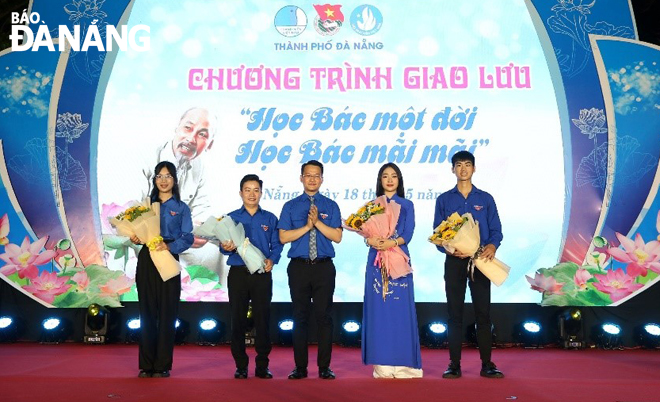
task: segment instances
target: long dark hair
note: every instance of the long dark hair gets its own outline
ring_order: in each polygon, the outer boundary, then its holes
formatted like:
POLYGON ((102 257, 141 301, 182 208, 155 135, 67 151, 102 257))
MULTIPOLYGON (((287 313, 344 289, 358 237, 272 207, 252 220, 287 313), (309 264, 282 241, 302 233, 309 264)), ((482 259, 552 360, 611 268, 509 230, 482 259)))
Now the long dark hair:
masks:
POLYGON ((395 172, 398 178, 398 185, 396 190, 396 194, 400 197, 405 198, 405 194, 403 178, 401 171, 397 165, 393 163, 385 163, 379 170, 377 179, 376 192, 377 197, 384 195, 384 190, 381 178, 384 170, 388 168, 392 168, 395 172))
POLYGON ((158 175, 162 169, 162 168, 166 168, 173 179, 173 184, 172 193, 174 198, 178 201, 180 201, 180 193, 178 184, 178 180, 176 170, 174 164, 168 161, 162 161, 156 165, 152 179, 152 190, 150 196, 151 202, 159 202, 159 191, 156 182, 156 175, 158 175))

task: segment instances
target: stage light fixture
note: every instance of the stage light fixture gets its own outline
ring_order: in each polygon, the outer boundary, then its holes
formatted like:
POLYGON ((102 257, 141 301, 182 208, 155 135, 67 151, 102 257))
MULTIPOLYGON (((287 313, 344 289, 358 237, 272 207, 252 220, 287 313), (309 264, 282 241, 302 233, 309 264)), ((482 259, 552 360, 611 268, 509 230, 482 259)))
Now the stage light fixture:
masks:
POLYGON ((542 346, 541 337, 542 333, 541 331, 542 327, 539 322, 530 320, 520 323, 517 327, 517 331, 518 341, 526 348, 538 348, 542 346))
POLYGON ((349 333, 354 333, 360 330, 361 326, 358 322, 351 320, 344 322, 342 325, 343 330, 349 333))
POLYGON ((134 343, 138 342, 140 334, 140 327, 141 327, 139 318, 133 318, 128 320, 126 324, 127 328, 125 339, 125 343, 134 343))
POLYGON ((2 316, 1 318, 0 316, 0 330, 3 330, 9 328, 13 323, 13 319, 10 317, 6 316, 2 316))
POLYGON ((660 337, 660 327, 658 324, 650 323, 652 324, 647 324, 644 326, 644 330, 648 333, 653 336, 660 337))
POLYGON ((599 328, 594 331, 595 335, 595 342, 597 347, 604 349, 622 349, 621 328, 619 325, 612 323, 603 323, 599 328))
POLYGON ((215 319, 209 318, 205 318, 200 321, 199 326, 198 335, 198 339, 197 343, 200 345, 209 346, 214 346, 220 343, 224 337, 225 333, 225 328, 224 323, 216 321, 215 319))
POLYGON ((293 319, 283 319, 278 324, 278 332, 279 344, 282 345, 288 346, 292 345, 293 328, 294 324, 293 319))
POLYGON ((40 343, 45 344, 57 344, 66 340, 68 334, 67 327, 66 323, 62 320, 56 317, 49 317, 42 321, 42 329, 40 339, 40 343))
POLYGON ((13 342, 17 340, 18 336, 17 323, 12 317, 8 316, 2 316, 0 319, 0 342, 13 342))
POLYGON ((217 321, 213 319, 205 319, 201 320, 199 325, 200 329, 206 331, 210 331, 216 329, 218 325, 217 321))
POLYGON ((563 313, 559 315, 559 328, 561 347, 568 349, 580 349, 586 347, 582 315, 581 311, 575 307, 564 311, 563 313))
POLYGON ((637 341, 642 347, 650 349, 660 349, 660 325, 653 323, 649 323, 642 325, 635 328, 635 337, 637 341))
POLYGON ((105 343, 108 326, 108 310, 104 307, 95 303, 89 306, 85 318, 85 330, 84 343, 93 344, 101 344, 105 343))
POLYGON ((284 319, 286 320, 283 320, 278 323, 278 327, 280 330, 287 331, 292 331, 293 329, 293 324, 294 326, 293 320, 289 319, 284 319))
POLYGON ((190 326, 188 322, 184 320, 177 319, 175 322, 175 344, 184 344, 187 337, 190 333, 190 326))
POLYGON ((534 321, 527 321, 523 323, 523 327, 527 332, 532 333, 539 333, 541 329, 541 327, 539 323, 534 321))
POLYGON ((423 327, 421 331, 421 342, 425 347, 432 348, 441 348, 447 346, 447 327, 445 323, 439 322, 431 322, 423 327))
POLYGON ((354 320, 347 320, 342 325, 342 330, 340 336, 340 344, 344 346, 354 347, 355 346, 359 346, 361 341, 361 324, 354 320))
POLYGON ((140 328, 140 319, 138 318, 132 318, 127 321, 127 325, 128 329, 133 330, 139 330, 140 328))
POLYGON ((44 330, 51 331, 56 330, 61 324, 61 320, 57 318, 52 317, 46 319, 42 322, 42 326, 44 330))

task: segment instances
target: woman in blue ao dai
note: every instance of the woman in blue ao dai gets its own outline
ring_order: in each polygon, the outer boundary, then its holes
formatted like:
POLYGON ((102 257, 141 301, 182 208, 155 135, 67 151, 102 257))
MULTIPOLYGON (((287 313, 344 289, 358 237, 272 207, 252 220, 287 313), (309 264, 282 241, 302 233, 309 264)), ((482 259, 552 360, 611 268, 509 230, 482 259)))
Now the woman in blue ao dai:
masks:
POLYGON ((396 164, 389 163, 382 166, 379 170, 376 189, 376 196, 385 195, 388 199, 402 206, 393 238, 382 238, 372 237, 365 240, 369 248, 365 279, 365 290, 363 310, 362 354, 363 364, 374 364, 374 378, 422 378, 420 345, 414 296, 413 277, 412 273, 397 279, 389 278, 389 283, 384 287, 380 269, 375 262, 379 251, 383 251, 393 247, 399 247, 409 257, 408 245, 412 238, 415 225, 414 204, 405 198, 402 173, 396 164))

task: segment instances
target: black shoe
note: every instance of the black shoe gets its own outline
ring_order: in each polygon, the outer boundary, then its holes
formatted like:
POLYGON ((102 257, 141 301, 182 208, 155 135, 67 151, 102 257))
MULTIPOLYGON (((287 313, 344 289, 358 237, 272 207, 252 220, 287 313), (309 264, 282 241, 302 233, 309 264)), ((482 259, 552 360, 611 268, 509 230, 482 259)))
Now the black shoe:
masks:
POLYGON ((248 370, 246 369, 237 368, 235 372, 234 377, 236 379, 247 379, 248 377, 248 370))
POLYGON ((307 378, 308 374, 307 368, 300 367, 296 367, 288 376, 288 379, 298 379, 307 378))
POLYGON ((497 368, 493 362, 490 362, 482 364, 482 368, 480 372, 481 377, 494 378, 504 378, 504 377, 503 373, 499 370, 497 368))
POLYGON ((442 378, 449 379, 456 379, 461 377, 462 375, 460 364, 461 363, 450 362, 450 363, 446 371, 443 373, 442 378))
POLYGON ((266 379, 270 379, 274 377, 268 367, 264 367, 266 368, 256 368, 255 371, 255 376, 259 378, 266 379))
POLYGON ((152 371, 146 370, 140 370, 139 374, 138 375, 139 378, 148 378, 152 377, 153 373, 152 371))
POLYGON ((319 378, 324 379, 335 379, 336 377, 334 373, 329 367, 324 367, 326 368, 319 368, 319 378))
POLYGON ((170 373, 169 370, 164 370, 162 371, 157 371, 153 372, 152 377, 155 378, 165 378, 170 377, 170 373))

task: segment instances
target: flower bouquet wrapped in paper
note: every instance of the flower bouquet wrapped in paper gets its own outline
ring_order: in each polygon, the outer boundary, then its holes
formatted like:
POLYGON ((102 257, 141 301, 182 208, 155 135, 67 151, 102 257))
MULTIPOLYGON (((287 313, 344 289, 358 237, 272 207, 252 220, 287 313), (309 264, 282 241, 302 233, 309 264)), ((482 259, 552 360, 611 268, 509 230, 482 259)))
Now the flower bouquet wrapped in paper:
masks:
MULTIPOLYGON (((355 213, 350 215, 344 222, 343 227, 350 231, 356 232, 366 238, 376 237, 387 238, 392 238, 396 232, 396 226, 401 210, 401 206, 392 200, 388 202, 386 196, 381 196, 376 199, 367 203, 355 213)), ((407 275, 412 272, 408 257, 399 246, 395 246, 386 250, 379 250, 376 257, 374 264, 380 268, 383 281, 383 298, 387 293, 387 287, 389 282, 389 278, 396 279, 407 275)))
POLYGON ((138 237, 142 243, 149 247, 150 255, 163 281, 165 281, 177 275, 181 272, 181 266, 168 250, 157 251, 156 246, 164 240, 160 235, 160 203, 157 202, 151 203, 149 199, 145 199, 142 203, 130 207, 115 217, 109 219, 109 223, 116 228, 119 235, 130 237, 134 235, 138 237))
POLYGON ((429 237, 429 241, 437 245, 444 247, 449 253, 453 253, 457 250, 464 254, 472 255, 469 267, 471 269, 475 266, 492 282, 499 287, 507 278, 510 268, 500 260, 496 259, 488 261, 479 257, 481 252, 479 226, 470 213, 466 213, 461 216, 457 213, 454 213, 445 220, 435 229, 433 234, 429 237))
POLYGON ((245 235, 245 229, 241 223, 236 223, 228 216, 224 216, 219 218, 210 217, 201 225, 193 230, 194 235, 218 242, 232 241, 237 247, 236 251, 240 256, 251 274, 256 272, 260 273, 264 273, 265 261, 266 257, 257 247, 253 245, 245 235))

